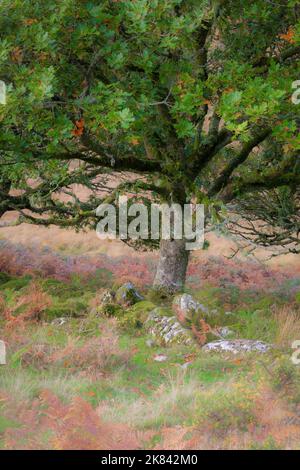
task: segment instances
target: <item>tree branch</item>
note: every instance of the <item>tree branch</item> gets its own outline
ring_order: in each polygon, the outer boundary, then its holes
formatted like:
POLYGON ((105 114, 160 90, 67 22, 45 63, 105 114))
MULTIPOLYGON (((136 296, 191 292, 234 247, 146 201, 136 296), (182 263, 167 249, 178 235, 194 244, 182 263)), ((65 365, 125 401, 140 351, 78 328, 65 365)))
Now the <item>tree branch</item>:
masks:
POLYGON ((200 146, 199 152, 193 158, 194 162, 191 166, 191 173, 194 175, 198 175, 205 167, 218 152, 227 145, 232 142, 232 133, 224 128, 217 134, 209 136, 206 142, 200 146))
POLYGON ((245 144, 241 151, 237 156, 232 159, 212 185, 207 194, 211 197, 215 195, 227 185, 230 177, 236 168, 246 161, 248 157, 254 148, 262 142, 271 134, 271 130, 267 129, 262 131, 255 137, 250 141, 245 144))

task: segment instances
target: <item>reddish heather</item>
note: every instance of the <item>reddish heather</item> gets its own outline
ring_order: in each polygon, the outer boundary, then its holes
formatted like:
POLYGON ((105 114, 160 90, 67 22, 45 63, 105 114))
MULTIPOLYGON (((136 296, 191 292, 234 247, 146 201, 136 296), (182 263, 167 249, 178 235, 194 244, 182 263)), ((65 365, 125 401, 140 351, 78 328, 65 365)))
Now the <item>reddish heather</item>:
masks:
MULTIPOLYGON (((135 284, 139 286, 151 286, 157 261, 157 254, 146 254, 142 257, 127 256, 110 257, 105 254, 87 255, 74 255, 64 256, 50 249, 31 246, 16 245, 6 241, 0 241, 0 271, 19 276, 28 274, 55 278, 61 280, 69 280, 75 274, 86 278, 94 275, 97 270, 106 270, 113 274, 113 279, 119 282, 131 280, 135 284)), ((222 256, 204 256, 192 258, 188 271, 188 286, 198 289, 204 281, 211 285, 220 287, 228 285, 234 285, 242 289, 262 288, 261 289, 276 287, 287 280, 299 277, 296 273, 286 272, 272 268, 255 261, 244 261, 240 259, 228 259, 222 256)))

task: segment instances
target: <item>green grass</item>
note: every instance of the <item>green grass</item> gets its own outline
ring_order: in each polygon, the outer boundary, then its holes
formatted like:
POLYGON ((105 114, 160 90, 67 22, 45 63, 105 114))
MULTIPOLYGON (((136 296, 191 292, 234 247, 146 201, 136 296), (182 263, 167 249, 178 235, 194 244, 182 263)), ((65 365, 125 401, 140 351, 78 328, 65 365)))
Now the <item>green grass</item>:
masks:
POLYGON ((0 410, 0 435, 6 431, 4 430, 14 427, 18 427, 19 425, 20 424, 16 422, 5 418, 6 417, 1 416, 1 407, 0 410))
POLYGON ((231 326, 237 333, 240 338, 244 338, 257 340, 261 340, 272 343, 275 339, 277 330, 277 325, 274 317, 269 309, 265 310, 243 310, 236 312, 236 317, 237 319, 235 324, 231 326))

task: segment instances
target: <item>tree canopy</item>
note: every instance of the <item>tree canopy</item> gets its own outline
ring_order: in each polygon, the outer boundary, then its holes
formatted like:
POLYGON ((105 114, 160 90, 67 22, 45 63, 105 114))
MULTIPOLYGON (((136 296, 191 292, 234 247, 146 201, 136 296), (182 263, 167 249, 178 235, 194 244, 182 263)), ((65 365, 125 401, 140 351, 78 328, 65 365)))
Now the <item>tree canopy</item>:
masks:
POLYGON ((300 226, 299 213, 300 162, 299 104, 293 104, 294 82, 300 79, 300 2, 293 0, 216 1, 202 0, 55 0, 51 2, 22 0, 2 0, 0 9, 0 77, 7 85, 7 104, 0 107, 0 214, 13 209, 30 209, 35 223, 82 227, 95 224, 95 209, 101 200, 112 201, 120 194, 127 191, 182 204, 191 200, 206 204, 211 217, 216 218, 224 206, 248 219, 251 234, 237 223, 233 228, 244 236, 263 244, 293 244, 293 250, 298 251, 300 226), (81 202, 72 191, 73 183, 80 183, 95 191, 88 201, 81 202), (123 175, 131 171, 137 178, 121 178, 119 186, 112 191, 108 186, 108 177, 111 173, 123 175), (63 191, 72 197, 67 203, 53 195, 63 191), (267 222, 269 229, 258 228, 252 221, 267 222), (109 192, 100 198, 99 189, 109 192))

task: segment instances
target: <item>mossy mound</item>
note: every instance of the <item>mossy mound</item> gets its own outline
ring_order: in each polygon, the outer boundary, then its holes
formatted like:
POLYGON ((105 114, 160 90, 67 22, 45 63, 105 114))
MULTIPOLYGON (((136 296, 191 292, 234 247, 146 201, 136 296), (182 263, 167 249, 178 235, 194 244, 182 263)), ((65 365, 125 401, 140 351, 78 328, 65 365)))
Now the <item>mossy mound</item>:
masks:
POLYGON ((87 303, 84 299, 78 298, 71 298, 66 300, 54 299, 52 305, 46 309, 43 316, 46 320, 50 321, 56 318, 63 317, 79 317, 85 314, 88 307, 87 303))
POLYGON ((123 308, 119 305, 114 303, 108 303, 103 305, 99 308, 97 313, 104 316, 109 317, 123 318, 122 317, 124 313, 124 312, 123 308))

